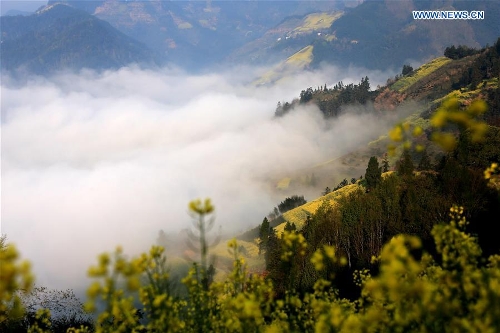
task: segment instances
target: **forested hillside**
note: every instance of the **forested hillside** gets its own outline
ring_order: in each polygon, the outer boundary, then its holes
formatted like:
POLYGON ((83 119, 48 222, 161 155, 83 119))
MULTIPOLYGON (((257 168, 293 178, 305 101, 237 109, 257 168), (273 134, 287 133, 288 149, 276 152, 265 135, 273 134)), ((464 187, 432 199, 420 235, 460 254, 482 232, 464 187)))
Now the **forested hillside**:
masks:
POLYGON ((247 242, 257 237, 258 253, 251 253, 235 239, 228 242, 229 254, 233 258, 229 273, 218 278, 210 259, 213 249, 207 241, 215 208, 210 199, 191 201, 189 211, 194 220, 191 236, 193 246, 199 253, 182 283, 182 293, 175 287, 163 247, 153 246, 150 252, 130 259, 120 247, 112 254, 100 254, 96 265, 88 270, 92 280, 84 308, 96 316, 95 322, 87 320, 81 307, 65 320, 55 320, 56 308, 43 309, 43 303, 21 311, 33 280, 29 266, 20 262, 16 248, 3 239, 0 244, 0 328, 6 332, 22 330, 37 332, 65 331, 70 326, 78 326, 69 332, 405 332, 500 331, 500 246, 496 238, 496 227, 500 214, 500 42, 500 38, 492 47, 476 50, 456 46, 447 48, 445 55, 416 69, 406 66, 396 78, 390 78, 387 85, 372 91, 367 76, 358 84, 342 84, 304 89, 296 101, 279 103, 275 116, 286 117, 300 104, 316 103, 328 121, 347 111, 347 105, 368 105, 364 112, 387 113, 399 111, 398 106, 413 101, 421 102, 415 112, 378 140, 359 150, 374 152, 365 163, 365 174, 341 182, 331 190, 328 183, 320 198, 307 202, 301 194, 284 199, 255 229, 244 235, 247 242), (265 267, 248 269, 248 262, 256 257, 265 259, 265 267))
MULTIPOLYGON (((322 198, 323 204, 312 211, 304 206, 296 208, 294 213, 283 216, 282 227, 293 222, 298 228, 309 246, 304 257, 294 257, 296 270, 290 274, 283 274, 283 264, 279 259, 282 255, 280 236, 284 229, 278 226, 265 243, 267 248, 266 269, 277 286, 288 286, 292 278, 294 288, 304 291, 311 290, 318 277, 310 258, 318 247, 334 244, 338 253, 347 259, 348 265, 342 269, 346 275, 339 280, 341 295, 358 295, 351 278, 353 271, 372 267, 371 259, 379 254, 383 244, 398 234, 418 235, 427 251, 435 253, 432 234, 433 227, 444 220, 449 207, 456 203, 467 208, 468 231, 476 236, 483 250, 487 255, 498 253, 500 249, 492 236, 490 227, 497 219, 500 212, 498 193, 483 180, 485 169, 500 159, 500 130, 498 126, 499 109, 500 40, 492 47, 480 50, 451 46, 444 51, 447 58, 440 58, 415 70, 409 66, 404 67, 401 75, 389 80, 387 86, 370 92, 368 78, 362 79, 360 83, 344 85, 341 81, 332 88, 308 88, 302 91, 298 100, 278 104, 275 116, 284 116, 300 104, 315 103, 327 118, 338 116, 342 108, 350 105, 372 103, 366 112, 392 112, 397 105, 411 100, 426 100, 427 108, 390 133, 389 138, 403 140, 403 132, 413 128, 411 139, 418 149, 410 148, 408 137, 404 139, 405 149, 391 150, 393 155, 399 153, 392 166, 385 155, 371 158, 362 181, 351 180, 356 185, 348 185, 347 179, 335 188, 350 187, 339 197, 328 193, 328 186, 322 198), (487 101, 488 110, 479 117, 490 126, 483 127, 484 140, 480 143, 465 123, 446 127, 446 138, 454 140, 444 151, 437 145, 441 140, 433 132, 434 125, 441 120, 443 110, 436 112, 436 107, 449 98, 454 98, 460 110, 479 98, 487 101), (429 156, 430 150, 441 153, 429 156)), ((465 116, 458 113, 451 117, 460 122, 465 116)), ((332 267, 332 272, 338 271, 338 267, 332 267)))
POLYGON ((118 68, 132 63, 154 65, 158 59, 157 55, 143 44, 118 31, 107 22, 99 19, 85 12, 64 4, 55 4, 47 7, 29 16, 4 16, 0 18, 0 23, 2 32, 0 53, 1 57, 0 64, 2 71, 9 72, 17 71, 45 75, 62 69, 77 70, 84 68, 92 68, 96 70, 118 68))
POLYGON ((384 1, 365 1, 360 5, 348 11, 331 25, 329 32, 336 37, 329 40, 315 40, 313 54, 314 58, 313 65, 318 65, 323 62, 331 62, 344 65, 354 65, 374 69, 386 69, 392 67, 400 68, 409 59, 426 61, 437 56, 443 52, 447 44, 465 45, 478 48, 494 41, 498 36, 500 29, 499 23, 496 19, 500 13, 499 3, 488 1, 406 1, 402 2, 384 1), (420 10, 449 10, 464 11, 481 10, 485 12, 486 16, 484 20, 471 21, 463 20, 430 21, 426 20, 414 20, 411 13, 420 10))

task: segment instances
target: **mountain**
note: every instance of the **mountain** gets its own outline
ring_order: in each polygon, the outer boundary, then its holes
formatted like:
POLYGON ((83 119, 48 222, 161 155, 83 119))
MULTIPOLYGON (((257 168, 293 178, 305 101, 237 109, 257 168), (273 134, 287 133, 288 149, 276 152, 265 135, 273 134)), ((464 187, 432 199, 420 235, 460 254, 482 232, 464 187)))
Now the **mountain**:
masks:
POLYGON ((496 19, 500 14, 500 3, 488 1, 439 1, 435 2, 409 1, 402 2, 388 1, 366 1, 356 6, 331 12, 319 12, 301 16, 288 17, 279 24, 265 32, 263 36, 248 43, 234 51, 226 58, 229 62, 256 64, 277 64, 253 83, 260 84, 268 84, 292 77, 299 71, 304 69, 317 68, 324 64, 333 64, 341 67, 352 66, 370 69, 389 70, 397 70, 405 64, 421 64, 441 55, 446 47, 453 44, 479 48, 494 42, 500 33, 500 22, 496 19), (413 20, 412 10, 482 10, 485 14, 485 20, 413 20))
POLYGON ((48 8, 28 17, 2 17, 2 68, 11 69, 21 66, 39 73, 65 67, 115 68, 131 62, 151 63, 155 60, 164 64, 168 62, 189 70, 198 70, 243 64, 256 65, 279 64, 257 83, 273 83, 304 68, 316 68, 324 63, 384 70, 401 68, 404 63, 420 64, 444 53, 444 48, 452 44, 479 48, 492 43, 500 33, 500 3, 492 1, 467 1, 454 0, 432 1, 334 1, 122 1, 110 0, 90 1, 50 1, 48 8), (484 20, 413 20, 412 10, 482 10, 486 14, 484 20))
POLYGON ((0 64, 2 71, 22 70, 39 74, 46 74, 56 70, 67 69, 77 70, 82 68, 103 69, 117 68, 131 63, 152 64, 156 61, 155 53, 143 44, 129 37, 115 29, 110 24, 91 15, 84 11, 62 4, 54 4, 41 9, 31 16, 4 16, 0 18, 0 24, 2 33, 1 42, 0 64))
POLYGON ((453 44, 479 48, 494 43, 500 32, 500 3, 492 1, 412 1, 367 1, 354 8, 346 10, 346 14, 332 23, 329 32, 334 38, 314 41, 313 60, 312 66, 316 66, 324 62, 337 64, 341 66, 352 65, 373 69, 401 68, 405 62, 422 63, 442 54, 445 48, 453 44), (484 11, 485 18, 481 20, 414 20, 412 14, 414 10, 484 11))
MULTIPOLYGON (((353 4, 348 1, 187 1, 116 1, 112 0, 92 1, 66 1, 65 2, 76 8, 84 10, 98 18, 105 20, 118 30, 142 42, 163 56, 170 62, 191 70, 202 69, 214 65, 223 66, 231 61, 227 57, 232 52, 261 37, 268 31, 290 16, 302 17, 313 12, 329 12, 345 8, 344 3, 353 4)), ((252 57, 243 55, 243 60, 252 57)))
POLYGON ((340 10, 328 12, 316 12, 304 15, 296 15, 285 18, 282 22, 268 30, 260 37, 246 44, 232 52, 226 59, 233 63, 239 63, 243 62, 258 65, 274 63, 278 60, 283 60, 311 44, 317 39, 327 38, 326 33, 333 22, 342 16, 344 12, 340 10))

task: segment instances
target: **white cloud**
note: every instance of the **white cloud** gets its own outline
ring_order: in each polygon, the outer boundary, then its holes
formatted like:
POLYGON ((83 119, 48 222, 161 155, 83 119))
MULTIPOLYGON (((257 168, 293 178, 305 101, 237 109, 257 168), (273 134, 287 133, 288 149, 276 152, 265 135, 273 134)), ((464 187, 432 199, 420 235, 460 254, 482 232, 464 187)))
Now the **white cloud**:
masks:
POLYGON ((216 207, 217 221, 227 232, 253 227, 284 197, 274 190, 275 181, 293 172, 342 154, 377 134, 384 122, 378 117, 368 115, 344 116, 326 126, 319 111, 313 105, 296 111, 283 118, 272 119, 277 101, 289 101, 310 85, 314 87, 340 80, 358 82, 360 77, 352 70, 342 73, 332 67, 317 73, 307 73, 282 86, 254 88, 244 84, 253 70, 242 68, 223 74, 190 75, 171 69, 155 72, 132 68, 98 74, 86 70, 78 74, 61 74, 50 79, 32 78, 22 85, 4 84, 2 90, 2 230, 34 264, 38 280, 45 285, 58 288, 75 287, 98 253, 112 250, 121 243, 129 254, 146 249, 154 240, 160 228, 171 232, 191 226, 186 203, 195 198, 211 197, 216 207))

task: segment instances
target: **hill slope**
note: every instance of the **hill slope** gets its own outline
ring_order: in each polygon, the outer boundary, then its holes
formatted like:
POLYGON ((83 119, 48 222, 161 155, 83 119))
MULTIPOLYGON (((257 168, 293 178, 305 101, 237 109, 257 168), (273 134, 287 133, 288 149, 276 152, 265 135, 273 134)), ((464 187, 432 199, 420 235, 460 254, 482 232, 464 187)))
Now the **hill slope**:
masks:
POLYGON ((259 65, 273 64, 289 57, 300 50, 310 45, 317 39, 330 38, 326 33, 333 22, 343 15, 343 11, 334 11, 330 12, 318 12, 312 13, 302 16, 291 16, 286 18, 280 23, 274 27, 266 31, 263 36, 245 44, 231 53, 226 59, 232 63, 245 63, 259 65))
POLYGON ((62 69, 79 69, 83 68, 102 69, 118 68, 131 63, 154 63, 155 54, 144 45, 136 41, 113 28, 110 24, 82 11, 63 4, 57 4, 43 8, 31 16, 6 16, 0 18, 0 22, 2 33, 1 46, 1 70, 13 70, 20 69, 39 74, 43 74, 62 69))
MULTIPOLYGON (((490 109, 483 117, 491 126, 500 123, 500 38, 494 46, 483 50, 476 54, 458 59, 440 57, 432 60, 404 76, 389 80, 387 85, 376 90, 371 97, 371 112, 388 114, 400 112, 405 109, 409 109, 413 112, 402 121, 407 123, 420 126, 425 132, 415 139, 416 143, 426 146, 431 159, 435 161, 445 153, 430 141, 430 118, 438 106, 448 97, 456 97, 463 106, 478 98, 489 101, 490 109)), ((371 155, 381 159, 388 152, 387 148, 390 141, 386 133, 381 133, 380 137, 343 156, 331 159, 302 171, 302 174, 286 175, 287 183, 290 191, 300 193, 300 179, 313 174, 323 187, 338 183, 343 178, 359 177, 365 170, 371 155), (292 184, 298 184, 295 188, 292 184)), ((335 208, 337 198, 347 195, 359 188, 358 184, 343 186, 338 190, 317 198, 282 215, 283 222, 274 229, 279 233, 283 232, 286 222, 293 223, 300 229, 309 216, 313 215, 324 201, 328 201, 335 208)), ((305 103, 315 103, 321 108, 322 102, 329 99, 336 101, 343 88, 339 90, 333 89, 311 91, 311 98, 305 103)), ((400 146, 393 157, 389 157, 389 164, 394 168, 402 150, 400 146)), ((420 154, 414 153, 412 157, 416 166, 419 162, 420 154)), ((292 108, 301 103, 298 99, 290 104, 292 108)), ((493 161, 498 158, 489 156, 488 159, 493 161)))
POLYGON ((126 1, 103 0, 95 2, 83 1, 67 1, 63 1, 75 7, 81 8, 101 19, 105 20, 122 32, 144 43, 164 57, 166 61, 190 70, 202 69, 211 66, 221 66, 227 64, 226 57, 234 50, 260 37, 268 30, 287 17, 295 15, 304 15, 314 11, 331 11, 342 6, 342 2, 320 1, 161 1, 126 1))
POLYGON ((436 1, 432 2, 414 1, 366 1, 360 5, 348 11, 332 24, 329 32, 337 37, 329 41, 322 40, 315 43, 313 64, 318 65, 323 62, 335 63, 341 65, 354 65, 372 69, 386 69, 391 67, 400 68, 407 62, 425 62, 442 54, 445 48, 450 45, 465 45, 478 48, 493 43, 500 33, 500 23, 497 19, 500 15, 500 3, 489 1, 436 1), (480 10, 485 12, 485 20, 414 20, 412 14, 413 10, 451 10, 464 11, 480 10))

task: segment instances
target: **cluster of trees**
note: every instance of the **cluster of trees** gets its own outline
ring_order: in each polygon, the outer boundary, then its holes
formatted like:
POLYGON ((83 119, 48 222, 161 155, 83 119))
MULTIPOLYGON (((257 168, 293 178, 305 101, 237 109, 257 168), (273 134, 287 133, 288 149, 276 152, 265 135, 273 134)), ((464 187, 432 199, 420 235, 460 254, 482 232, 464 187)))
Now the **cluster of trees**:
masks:
MULTIPOLYGON (((464 71, 460 79, 453 84, 453 89, 458 89, 469 86, 469 87, 474 88, 481 82, 486 79, 500 78, 500 37, 493 46, 480 51, 475 51, 476 53, 481 52, 481 53, 473 62, 466 72, 464 71)), ((498 112, 498 109, 492 109, 494 110, 498 112)), ((453 46, 449 48, 455 48, 453 46)))
MULTIPOLYGON (((345 177, 338 185, 333 188, 333 191, 335 191, 349 185, 349 182, 345 177)), ((329 189, 331 188, 327 186, 323 192, 320 194, 324 195, 328 195, 327 194, 332 192, 332 189, 329 189)), ((350 184, 355 184, 357 181, 357 179, 353 177, 350 181, 350 184)), ((359 180, 362 180, 363 178, 364 177, 360 176, 359 180)))
POLYGON ((480 53, 482 50, 478 50, 464 45, 460 45, 457 47, 454 45, 451 46, 446 48, 444 52, 444 56, 455 60, 459 59, 476 54, 480 53))
POLYGON ((280 213, 283 214, 288 211, 295 208, 307 203, 307 202, 304 197, 305 196, 292 195, 294 196, 288 197, 283 201, 278 204, 278 208, 280 213))
MULTIPOLYGON (((263 252, 267 247, 269 237, 274 227, 284 222, 282 215, 286 212, 307 203, 304 197, 305 196, 293 195, 287 198, 278 204, 278 207, 275 207, 272 212, 268 214, 258 228, 259 246, 259 254, 263 252)), ((296 225, 288 223, 285 227, 285 230, 296 230, 296 225)), ((256 237, 252 237, 248 240, 252 240, 256 237)), ((251 234, 253 234, 251 229, 251 234)))
POLYGON ((286 198, 277 205, 277 207, 274 207, 272 211, 268 214, 266 218, 272 223, 272 226, 275 226, 279 224, 283 221, 282 214, 288 211, 307 203, 303 195, 302 196, 296 195, 291 196, 286 198))
POLYGON ((287 102, 283 103, 279 102, 275 111, 275 116, 282 116, 291 110, 297 105, 307 103, 313 101, 319 108, 326 117, 334 117, 339 115, 344 106, 356 104, 364 105, 375 98, 375 92, 370 91, 370 86, 369 79, 367 76, 362 78, 359 84, 345 84, 341 81, 336 84, 333 88, 327 88, 326 83, 324 87, 318 87, 316 90, 311 87, 301 91, 300 98, 295 100, 291 103, 287 102))
POLYGON ((312 100, 314 91, 313 91, 312 87, 310 87, 305 90, 302 90, 300 94, 300 97, 299 102, 302 104, 304 104, 312 100))
POLYGON ((396 82, 400 79, 406 76, 413 74, 414 70, 414 68, 409 64, 404 64, 401 71, 401 74, 396 74, 393 78, 389 77, 386 82, 386 83, 388 86, 395 83, 396 82))
MULTIPOLYGON (((396 166, 396 172, 382 177, 383 166, 379 166, 378 160, 374 157, 370 158, 363 183, 367 188, 362 187, 337 201, 339 206, 333 207, 326 201, 317 212, 308 218, 303 228, 298 232, 303 236, 308 245, 304 256, 297 256, 292 259, 292 266, 298 268, 293 272, 293 287, 301 292, 311 291, 318 278, 326 274, 338 273, 336 283, 342 297, 355 297, 359 296, 359 287, 353 284, 351 277, 355 270, 374 268, 371 263, 372 257, 378 256, 384 244, 399 233, 417 236, 421 239, 426 251, 434 253, 432 230, 436 224, 442 222, 447 212, 447 208, 456 203, 468 207, 466 215, 470 223, 467 230, 477 236, 483 251, 488 255, 499 252, 500 248, 491 233, 492 227, 500 213, 499 198, 498 193, 489 187, 483 176, 483 171, 489 163, 500 157, 500 129, 491 126, 484 143, 473 143, 467 133, 461 136, 456 150, 442 158, 434 167, 426 151, 410 154, 410 150, 405 150, 396 166), (314 270, 311 260, 316 250, 325 245, 335 245, 337 253, 347 259, 347 266, 342 269, 343 273, 339 274, 339 267, 333 266, 320 274, 314 270)), ((283 243, 279 236, 270 231, 266 245, 266 269, 275 286, 290 286, 289 262, 285 264, 279 259, 283 254, 283 243)), ((278 293, 287 293, 284 287, 278 293)))
POLYGON ((317 105, 326 117, 334 117, 339 115, 343 107, 354 104, 359 104, 364 105, 373 98, 374 94, 370 90, 369 77, 361 78, 360 84, 353 84, 353 83, 345 85, 341 81, 328 91, 330 95, 322 96, 318 96, 317 105))
POLYGON ((249 241, 254 241, 255 238, 259 237, 261 241, 259 247, 261 249, 264 247, 263 242, 266 243, 266 240, 261 235, 268 235, 268 233, 263 232, 262 226, 265 225, 264 230, 275 227, 280 224, 285 222, 285 221, 282 215, 283 214, 288 211, 295 208, 307 203, 303 195, 293 195, 286 198, 277 205, 277 207, 274 207, 272 211, 268 213, 261 224, 257 227, 249 230, 242 234, 238 236, 238 239, 249 241))
POLYGON ((491 125, 500 126, 500 83, 496 88, 492 89, 489 89, 486 94, 487 98, 488 104, 490 108, 489 112, 486 113, 485 117, 491 125))
POLYGON ((409 74, 413 73, 413 67, 409 64, 405 64, 404 66, 403 64, 402 73, 401 71, 402 76, 411 75, 409 74))

